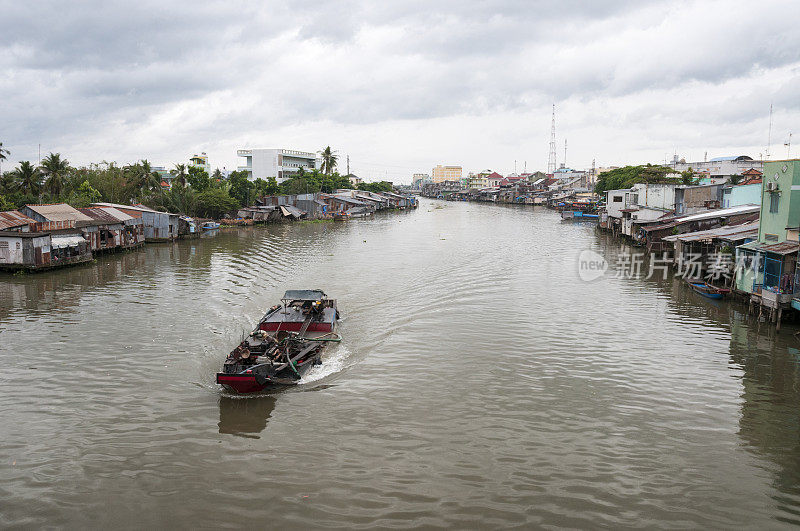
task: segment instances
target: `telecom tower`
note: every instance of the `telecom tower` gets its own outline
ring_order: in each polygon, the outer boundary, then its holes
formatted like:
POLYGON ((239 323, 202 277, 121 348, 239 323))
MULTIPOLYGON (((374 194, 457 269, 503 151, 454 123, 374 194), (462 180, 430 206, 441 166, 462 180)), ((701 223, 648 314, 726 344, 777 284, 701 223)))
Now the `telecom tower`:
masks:
POLYGON ((555 118, 555 106, 553 103, 552 118, 551 133, 551 137, 549 149, 548 165, 547 174, 554 174, 557 167, 556 154, 556 141, 555 118))

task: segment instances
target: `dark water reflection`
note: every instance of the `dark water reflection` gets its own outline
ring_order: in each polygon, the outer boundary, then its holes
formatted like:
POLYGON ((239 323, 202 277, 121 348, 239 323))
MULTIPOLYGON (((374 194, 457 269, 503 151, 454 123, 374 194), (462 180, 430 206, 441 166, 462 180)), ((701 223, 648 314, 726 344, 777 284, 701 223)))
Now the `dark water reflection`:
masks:
POLYGON ((632 249, 581 223, 564 223, 552 212, 500 206, 426 202, 419 210, 348 223, 313 223, 224 231, 215 237, 147 247, 139 252, 103 257, 91 265, 39 275, 0 277, 0 422, 0 527, 243 527, 258 522, 270 527, 646 527, 771 528, 798 523, 800 507, 800 401, 798 328, 790 323, 780 333, 747 317, 745 306, 702 299, 677 279, 623 279, 611 275, 589 283, 578 280, 576 258, 581 249, 593 249, 613 264, 632 249), (226 352, 286 288, 319 286, 339 299, 345 341, 328 353, 324 364, 294 391, 245 399, 224 395, 212 380, 226 352))
POLYGON ((221 396, 219 403, 219 433, 246 436, 254 436, 260 433, 267 427, 267 423, 276 405, 277 396, 261 396, 249 398, 236 398, 221 396))

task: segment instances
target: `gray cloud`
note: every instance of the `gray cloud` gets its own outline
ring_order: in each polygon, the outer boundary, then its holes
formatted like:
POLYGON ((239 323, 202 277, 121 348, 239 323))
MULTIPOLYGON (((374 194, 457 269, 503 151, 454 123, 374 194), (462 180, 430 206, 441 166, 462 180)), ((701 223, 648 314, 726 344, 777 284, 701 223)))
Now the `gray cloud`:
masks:
MULTIPOLYGON (((725 137, 753 145, 764 109, 772 100, 791 117, 800 113, 797 95, 800 36, 794 29, 800 7, 782 2, 585 1, 494 1, 324 2, 319 0, 277 1, 256 5, 244 2, 38 2, 31 4, 0 0, 0 140, 24 157, 40 141, 60 150, 82 152, 90 145, 108 157, 137 158, 152 152, 178 159, 197 146, 249 141, 284 143, 313 137, 313 128, 329 136, 346 127, 354 139, 371 138, 370 131, 408 120, 429 131, 454 126, 453 137, 490 120, 523 120, 529 133, 515 135, 494 131, 493 136, 503 149, 530 149, 521 142, 542 142, 535 156, 545 159, 550 102, 559 101, 559 125, 589 131, 602 127, 646 130, 650 143, 633 133, 629 140, 637 145, 614 156, 641 156, 648 144, 677 143, 683 123, 687 143, 725 144, 725 137), (742 134, 722 130, 735 125, 742 134), (654 122, 673 131, 653 129, 654 122)), ((236 157, 220 155, 230 167, 236 157)), ((387 152, 373 158, 400 157, 387 152)), ((624 133, 609 130, 608 139, 624 133)), ((440 151, 448 150, 442 135, 440 151)), ((570 134, 580 142, 580 130, 570 134)))

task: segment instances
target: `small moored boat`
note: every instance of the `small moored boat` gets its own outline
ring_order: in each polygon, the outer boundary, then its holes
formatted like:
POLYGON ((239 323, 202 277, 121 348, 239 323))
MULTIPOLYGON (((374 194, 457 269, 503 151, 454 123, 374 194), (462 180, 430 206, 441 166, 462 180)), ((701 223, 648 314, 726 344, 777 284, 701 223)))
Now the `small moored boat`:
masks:
POLYGON ((217 373, 216 382, 237 393, 252 393, 278 387, 297 384, 304 374, 315 365, 321 364, 321 356, 328 343, 341 341, 335 330, 339 316, 335 300, 328 298, 322 290, 290 290, 285 292, 280 304, 270 308, 254 330, 229 354, 224 363, 222 372, 217 373))
POLYGON ((729 289, 716 287, 703 281, 693 280, 687 280, 687 282, 693 291, 705 297, 712 299, 720 299, 731 291, 729 289))
POLYGON ((219 229, 221 225, 217 222, 210 221, 202 224, 201 228, 205 231, 219 229))

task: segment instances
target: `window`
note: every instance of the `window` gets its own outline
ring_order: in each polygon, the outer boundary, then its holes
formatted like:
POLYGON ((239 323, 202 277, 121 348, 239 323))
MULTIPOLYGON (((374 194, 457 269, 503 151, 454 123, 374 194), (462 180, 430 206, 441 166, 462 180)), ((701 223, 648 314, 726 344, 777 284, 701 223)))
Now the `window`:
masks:
POLYGON ((5 241, 1 241, 3 242, 0 242, 0 259, 8 260, 10 257, 9 242, 5 241))
POLYGON ((780 196, 776 193, 772 193, 770 196, 770 205, 769 212, 772 213, 777 213, 779 209, 779 200, 780 196))
POLYGON ((774 234, 765 233, 764 237, 765 239, 765 241, 777 242, 779 238, 778 239, 778 235, 774 234))
POLYGON ((613 202, 622 202, 623 198, 622 196, 614 196, 613 198, 613 202))

